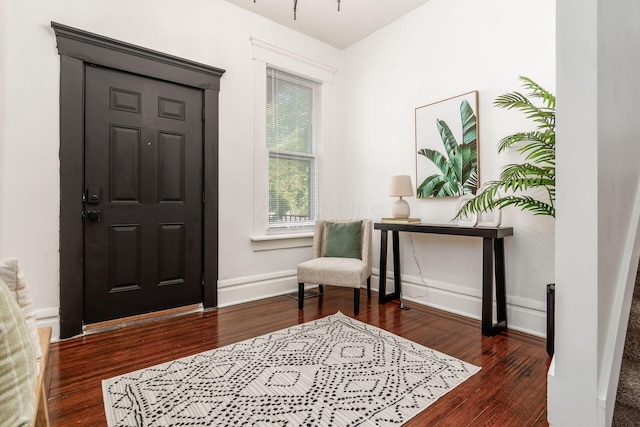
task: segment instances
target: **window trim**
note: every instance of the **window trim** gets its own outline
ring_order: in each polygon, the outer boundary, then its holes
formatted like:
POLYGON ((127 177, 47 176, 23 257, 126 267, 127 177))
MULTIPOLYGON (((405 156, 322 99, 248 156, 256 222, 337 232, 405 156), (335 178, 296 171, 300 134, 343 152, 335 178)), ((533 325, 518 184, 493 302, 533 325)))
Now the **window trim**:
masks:
MULTIPOLYGON (((290 223, 281 221, 273 222, 268 218, 266 234, 297 233, 314 230, 315 219, 320 211, 321 201, 321 190, 320 167, 322 147, 322 82, 310 79, 304 76, 279 69, 272 64, 267 64, 267 89, 269 85, 269 79, 275 79, 304 87, 310 90, 312 106, 311 117, 312 115, 310 146, 308 152, 296 152, 271 148, 267 148, 268 162, 275 158, 304 161, 310 163, 309 214, 309 219, 305 221, 294 221, 290 223), (317 112, 318 121, 314 120, 317 112)), ((267 174, 268 182, 272 178, 267 174)))
POLYGON ((269 230, 268 217, 269 206, 268 201, 268 186, 264 184, 268 181, 268 169, 269 151, 266 145, 266 122, 267 70, 268 66, 320 82, 321 114, 320 151, 312 153, 316 158, 317 175, 321 189, 324 178, 322 165, 322 145, 326 143, 330 128, 329 111, 327 107, 330 101, 333 81, 337 68, 314 59, 279 47, 256 38, 251 38, 254 64, 254 203, 253 234, 251 238, 254 247, 254 251, 306 246, 311 246, 313 233, 308 227, 302 227, 298 232, 288 227, 285 231, 269 230))

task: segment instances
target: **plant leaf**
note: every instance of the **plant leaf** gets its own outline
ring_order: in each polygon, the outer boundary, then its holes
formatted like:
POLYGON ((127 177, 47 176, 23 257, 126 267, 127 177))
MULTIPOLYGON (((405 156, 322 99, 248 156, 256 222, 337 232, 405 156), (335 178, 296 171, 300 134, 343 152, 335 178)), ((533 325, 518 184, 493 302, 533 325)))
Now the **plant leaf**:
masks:
POLYGON ((460 106, 460 111, 462 123, 463 133, 463 144, 469 144, 473 142, 475 144, 477 141, 477 119, 470 105, 467 100, 463 100, 460 106))
POLYGON ((444 146, 448 156, 450 158, 452 157, 458 145, 458 144, 454 136, 446 122, 442 120, 436 119, 436 126, 441 137, 444 146))
POLYGON ((424 197, 452 196, 461 194, 458 185, 455 181, 447 179, 445 176, 435 174, 426 178, 417 190, 417 197, 424 197))
POLYGON ((449 160, 441 153, 439 151, 427 148, 418 150, 418 154, 425 156, 428 159, 433 162, 436 167, 441 171, 443 175, 448 176, 452 174, 451 166, 449 160))

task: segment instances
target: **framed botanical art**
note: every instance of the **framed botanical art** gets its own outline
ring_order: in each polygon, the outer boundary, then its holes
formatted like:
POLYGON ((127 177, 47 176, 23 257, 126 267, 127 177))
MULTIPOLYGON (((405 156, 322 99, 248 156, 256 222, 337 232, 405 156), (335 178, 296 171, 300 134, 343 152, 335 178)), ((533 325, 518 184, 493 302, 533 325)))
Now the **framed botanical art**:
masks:
POLYGON ((479 180, 478 119, 478 91, 473 91, 455 97, 416 108, 415 113, 416 161, 416 196, 420 198, 435 197, 460 196, 464 194, 476 194, 479 180))

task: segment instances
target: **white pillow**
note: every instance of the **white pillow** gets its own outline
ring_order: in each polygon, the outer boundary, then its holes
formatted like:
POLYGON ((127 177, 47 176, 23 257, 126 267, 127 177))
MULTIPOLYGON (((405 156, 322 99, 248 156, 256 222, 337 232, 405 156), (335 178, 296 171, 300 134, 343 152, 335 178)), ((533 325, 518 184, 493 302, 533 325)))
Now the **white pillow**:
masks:
POLYGON ((19 266, 17 258, 7 258, 0 261, 0 278, 7 286, 15 298, 20 308, 26 323, 35 351, 38 362, 42 356, 37 329, 35 311, 27 281, 19 266))

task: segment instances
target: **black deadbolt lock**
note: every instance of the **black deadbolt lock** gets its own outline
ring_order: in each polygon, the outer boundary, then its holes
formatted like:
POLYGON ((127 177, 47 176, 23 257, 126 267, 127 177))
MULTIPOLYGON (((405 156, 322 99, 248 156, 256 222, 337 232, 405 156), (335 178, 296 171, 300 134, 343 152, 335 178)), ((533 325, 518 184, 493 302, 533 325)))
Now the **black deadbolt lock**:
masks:
POLYGON ((90 204, 96 204, 100 203, 101 198, 100 191, 100 187, 94 186, 92 186, 87 188, 87 203, 90 204))

